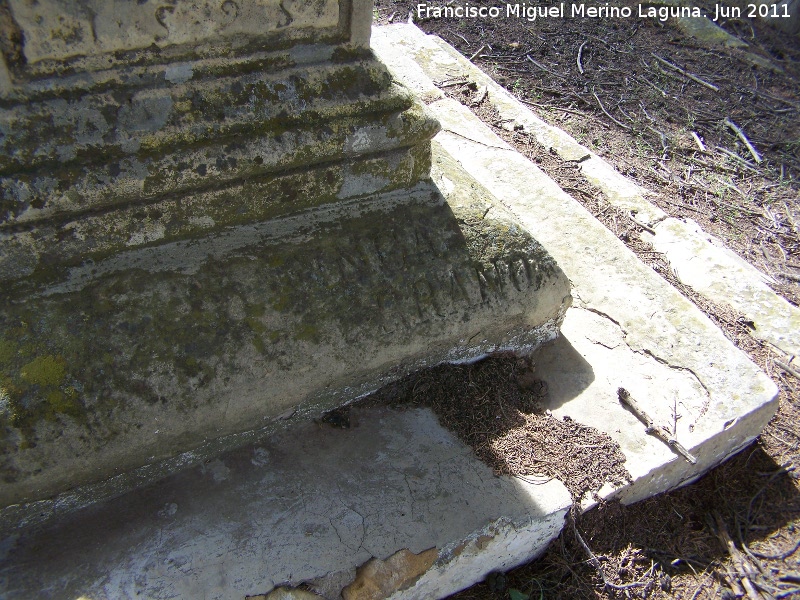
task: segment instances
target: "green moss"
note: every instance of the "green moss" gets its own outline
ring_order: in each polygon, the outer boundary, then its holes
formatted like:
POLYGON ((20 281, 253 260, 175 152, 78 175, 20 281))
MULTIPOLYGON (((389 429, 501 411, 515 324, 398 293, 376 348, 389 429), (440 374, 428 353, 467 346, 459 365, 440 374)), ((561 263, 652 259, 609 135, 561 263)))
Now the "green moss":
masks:
POLYGON ((319 328, 314 324, 310 323, 306 323, 298 326, 295 330, 295 338, 298 340, 315 342, 319 342, 319 328))
POLYGON ((252 331, 257 334, 262 334, 266 331, 266 327, 260 320, 255 317, 249 317, 249 316, 245 318, 245 322, 252 331))
POLYGON ((290 295, 284 294, 276 297, 272 300, 271 304, 274 309, 279 312, 284 312, 292 308, 293 300, 290 295))
POLYGON ((4 365, 10 362, 16 353, 17 347, 13 342, 4 339, 0 339, 0 365, 4 365))
POLYGON ((252 304, 248 304, 245 309, 248 317, 260 317, 264 315, 266 311, 266 305, 263 303, 254 303, 252 304))
POLYGON ((66 373, 64 359, 50 355, 40 356, 22 367, 20 372, 22 379, 31 384, 42 386, 59 386, 63 381, 66 373))

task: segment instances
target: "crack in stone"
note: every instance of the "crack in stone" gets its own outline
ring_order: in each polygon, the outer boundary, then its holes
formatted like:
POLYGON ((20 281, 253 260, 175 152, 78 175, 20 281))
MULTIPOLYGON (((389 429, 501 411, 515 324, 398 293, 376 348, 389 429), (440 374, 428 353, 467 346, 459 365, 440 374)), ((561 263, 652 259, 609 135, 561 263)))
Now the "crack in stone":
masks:
POLYGON ((456 131, 443 127, 442 131, 452 134, 461 138, 486 147, 491 148, 510 151, 511 152, 515 152, 515 151, 507 147, 500 146, 486 143, 472 138, 462 134, 456 131))
POLYGON ((573 290, 573 295, 581 302, 581 306, 577 307, 582 309, 593 313, 605 318, 609 320, 617 326, 622 331, 623 335, 626 335, 626 331, 618 321, 606 313, 585 304, 585 302, 576 295, 573 290))
POLYGON ((709 390, 694 370, 689 367, 673 365, 668 361, 654 354, 650 349, 644 348, 639 351, 631 348, 634 352, 649 356, 659 363, 664 365, 671 369, 679 371, 686 371, 692 375, 692 376, 702 388, 706 396, 697 416, 694 420, 695 425, 706 413, 710 405, 710 399, 711 395, 709 390))
MULTIPOLYGON (((366 537, 366 517, 361 513, 357 510, 351 506, 347 504, 340 498, 338 498, 339 503, 346 508, 355 514, 358 515, 361 520, 361 538, 358 545, 354 551, 363 550, 367 551, 364 546, 364 542, 366 537)), ((340 496, 345 494, 337 482, 337 488, 339 492, 340 496)))
MULTIPOLYGON (((578 295, 573 292, 574 297, 582 304, 578 308, 589 311, 607 319, 616 325, 622 333, 625 344, 632 352, 642 355, 646 355, 673 370, 688 372, 704 391, 705 397, 697 416, 694 420, 694 425, 706 414, 710 405, 710 399, 711 395, 709 389, 693 369, 689 367, 671 364, 669 361, 658 356, 652 351, 646 348, 638 349, 632 347, 627 340, 627 333, 620 323, 608 314, 587 305, 578 295)), ((608 348, 609 347, 596 340, 588 340, 594 343, 608 348)))

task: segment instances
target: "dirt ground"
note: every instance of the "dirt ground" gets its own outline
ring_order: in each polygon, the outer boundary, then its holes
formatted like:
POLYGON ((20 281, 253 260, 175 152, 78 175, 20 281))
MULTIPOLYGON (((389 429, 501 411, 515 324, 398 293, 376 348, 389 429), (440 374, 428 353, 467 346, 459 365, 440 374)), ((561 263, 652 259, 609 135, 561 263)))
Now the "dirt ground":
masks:
MULTIPOLYGON (((731 19, 719 24, 749 46, 743 49, 706 45, 683 33, 671 20, 555 19, 532 23, 519 19, 414 19, 418 26, 445 39, 550 123, 560 127, 654 194, 652 200, 671 216, 692 219, 773 279, 772 288, 796 306, 800 300, 800 40, 778 32, 759 20, 731 19)), ((780 386, 780 410, 756 443, 694 484, 629 507, 609 503, 574 519, 540 559, 507 574, 498 574, 454 597, 463 599, 616 598, 800 598, 800 394, 800 380, 776 364, 793 360, 751 337, 752 324, 728 307, 712 304, 678 282, 664 258, 639 239, 640 225, 615 208, 572 167, 550 154, 525 133, 504 131, 487 103, 471 107, 503 137, 540 166, 657 271, 694 302, 780 386)), ((547 386, 536 379, 523 359, 497 357, 472 366, 443 367, 414 376, 382 391, 379 402, 428 404, 499 473, 559 476, 576 497, 606 481, 618 481, 627 477, 617 447, 601 433, 569 422, 555 429, 551 418, 536 407, 547 386), (583 473, 551 461, 554 446, 560 454, 593 461, 583 473), (513 450, 523 438, 534 449, 524 461, 513 450), (485 413, 500 417, 496 431, 473 426, 487 421, 485 413), (581 454, 583 446, 595 446, 598 452, 581 454)), ((405 22, 417 3, 405 0, 375 0, 376 23, 405 22)), ((467 83, 445 90, 466 104, 473 104, 476 90, 467 83)), ((713 3, 694 2, 714 13, 713 3)))

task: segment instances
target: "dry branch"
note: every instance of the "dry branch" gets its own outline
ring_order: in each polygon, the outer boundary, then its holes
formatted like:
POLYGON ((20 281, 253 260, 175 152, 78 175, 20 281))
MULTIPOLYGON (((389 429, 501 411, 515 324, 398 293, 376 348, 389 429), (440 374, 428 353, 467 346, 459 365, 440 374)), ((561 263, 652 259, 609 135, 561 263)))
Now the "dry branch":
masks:
POLYGON ((714 514, 717 533, 721 543, 724 545, 731 558, 735 571, 735 575, 731 577, 731 580, 739 579, 744 590, 750 600, 764 600, 764 598, 755 587, 752 578, 757 575, 757 570, 736 546, 734 541, 731 537, 724 522, 719 514, 714 514))
POLYGON ((693 137, 698 146, 701 151, 706 152, 706 148, 699 136, 696 132, 692 131, 691 134, 693 137))
POLYGON ((544 71, 553 75, 561 79, 565 79, 565 76, 564 76, 549 69, 543 65, 539 63, 530 57, 530 55, 526 54, 526 59, 533 64, 544 71))
POLYGON ((646 582, 641 581, 622 585, 613 584, 608 580, 596 555, 595 555, 579 533, 575 524, 574 518, 571 513, 568 518, 571 524, 573 533, 575 537, 586 553, 588 557, 588 562, 593 566, 603 582, 605 587, 611 588, 617 590, 624 590, 636 587, 645 586, 646 582))
POLYGON ((752 145, 749 140, 741 129, 733 122, 727 117, 724 121, 725 125, 731 129, 736 133, 739 138, 746 146, 756 162, 760 164, 763 160, 760 155, 752 145))
POLYGON ((623 129, 630 130, 630 127, 622 123, 613 117, 605 108, 596 93, 592 90, 592 94, 596 100, 600 108, 604 114, 616 124, 623 128, 623 129))
POLYGON ((578 50, 576 62, 577 62, 577 66, 580 73, 582 76, 584 73, 584 69, 581 62, 582 54, 583 49, 587 42, 588 41, 584 41, 580 46, 578 50))
POLYGON ((745 168, 754 172, 758 172, 754 165, 736 154, 720 146, 716 146, 717 150, 735 159, 745 168))
POLYGON ((475 53, 470 56, 468 60, 471 62, 476 58, 478 57, 478 55, 486 49, 486 45, 484 43, 475 53))
POLYGON ((653 435, 669 446, 672 450, 683 456, 686 460, 692 464, 696 464, 697 459, 690 453, 671 435, 666 427, 662 426, 656 426, 650 417, 638 405, 628 391, 624 388, 618 388, 618 397, 620 402, 629 407, 634 414, 646 425, 646 433, 653 435))
POLYGON ((783 370, 788 373, 794 376, 795 378, 800 379, 800 372, 792 367, 790 365, 779 360, 774 360, 775 364, 783 370))
POLYGON ((645 223, 641 222, 631 215, 628 215, 632 222, 644 230, 653 235, 656 235, 656 230, 651 227, 645 223))
POLYGON ((716 92, 719 92, 719 88, 712 84, 675 65, 653 53, 650 54, 663 64, 669 67, 696 82, 716 92))

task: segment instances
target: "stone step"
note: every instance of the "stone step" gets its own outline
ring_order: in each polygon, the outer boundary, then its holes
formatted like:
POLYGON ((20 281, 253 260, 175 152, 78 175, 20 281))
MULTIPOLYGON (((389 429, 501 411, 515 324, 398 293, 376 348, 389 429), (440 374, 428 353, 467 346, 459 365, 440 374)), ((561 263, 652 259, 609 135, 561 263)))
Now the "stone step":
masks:
MULTIPOLYGON (((605 489, 603 494, 630 503, 688 483, 753 441, 777 409, 777 386, 746 356, 738 350, 698 308, 641 261, 585 209, 536 166, 504 142, 463 105, 446 97, 433 83, 465 78, 487 88, 489 101, 513 127, 523 127, 566 160, 578 161, 587 177, 605 190, 615 203, 637 210, 639 218, 655 224, 666 215, 644 199, 640 189, 560 130, 546 124, 441 39, 426 35, 412 24, 373 28, 372 47, 399 80, 416 92, 443 127, 434 140, 434 179, 440 187, 447 187, 446 176, 437 173, 437 154, 450 156, 505 205, 558 262, 573 284, 573 307, 568 311, 559 340, 536 353, 537 374, 549 384, 551 411, 605 431, 620 444, 633 481, 617 490, 605 489), (617 388, 626 388, 655 422, 673 429, 674 437, 697 458, 693 465, 646 432, 644 426, 618 401, 617 388)), ((775 330, 782 336, 797 334, 797 329, 775 322, 775 330)))
POLYGON ((311 422, 301 423, 248 448, 244 448, 126 496, 69 515, 38 532, 18 532, 0 542, 0 596, 11 600, 16 598, 117 600, 131 598, 242 599, 304 582, 325 598, 386 598, 395 592, 401 598, 439 598, 479 581, 491 570, 507 570, 539 554, 561 530, 572 499, 558 480, 531 482, 509 477, 496 477, 466 446, 438 424, 435 416, 427 409, 400 411, 375 408, 350 410, 350 428, 336 428, 311 422))

